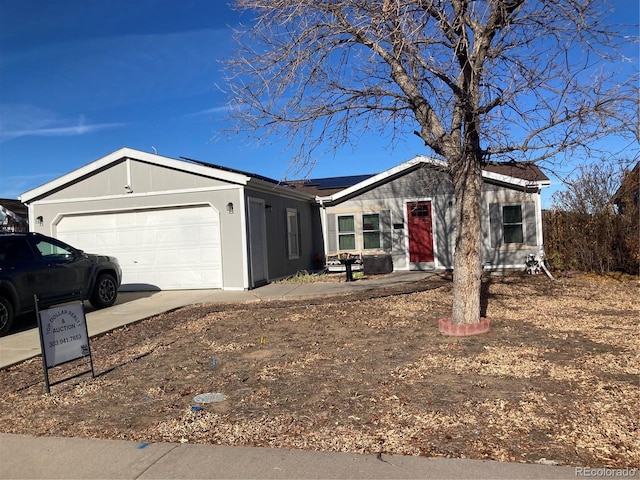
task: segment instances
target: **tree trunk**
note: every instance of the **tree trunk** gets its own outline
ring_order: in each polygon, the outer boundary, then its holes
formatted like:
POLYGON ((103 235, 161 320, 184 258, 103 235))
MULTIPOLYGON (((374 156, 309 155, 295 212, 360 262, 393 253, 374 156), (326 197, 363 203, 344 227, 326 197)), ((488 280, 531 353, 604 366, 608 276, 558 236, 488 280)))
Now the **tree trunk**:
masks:
POLYGON ((451 174, 454 186, 456 219, 456 231, 454 256, 452 324, 471 324, 480 322, 481 298, 482 263, 481 204, 482 171, 479 163, 476 159, 460 162, 459 168, 453 169, 451 174))

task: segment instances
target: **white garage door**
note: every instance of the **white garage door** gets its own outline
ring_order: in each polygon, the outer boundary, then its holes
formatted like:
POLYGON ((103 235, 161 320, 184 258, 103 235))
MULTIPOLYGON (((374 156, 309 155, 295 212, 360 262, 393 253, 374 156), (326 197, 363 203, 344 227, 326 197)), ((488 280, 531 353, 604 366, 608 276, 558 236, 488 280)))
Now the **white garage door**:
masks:
POLYGON ((210 206, 132 211, 114 213, 64 216, 58 224, 56 234, 58 238, 88 253, 99 253, 116 256, 123 270, 123 290, 169 289, 191 289, 222 288, 222 270, 219 213, 210 206))

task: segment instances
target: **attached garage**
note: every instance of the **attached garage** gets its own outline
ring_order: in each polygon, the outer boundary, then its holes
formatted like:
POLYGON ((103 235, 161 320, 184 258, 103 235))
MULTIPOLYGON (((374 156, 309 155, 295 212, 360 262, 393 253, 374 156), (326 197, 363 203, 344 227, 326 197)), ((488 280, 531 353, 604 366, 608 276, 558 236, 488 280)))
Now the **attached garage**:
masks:
POLYGON ((272 280, 313 268, 315 254, 321 250, 319 211, 313 196, 262 176, 187 158, 175 159, 127 148, 122 148, 23 194, 20 199, 29 208, 30 230, 57 238, 89 253, 106 254, 117 257, 123 271, 122 290, 152 290, 211 289, 242 290, 256 287, 272 280), (285 248, 289 232, 286 221, 292 211, 300 218, 300 231, 307 233, 296 237, 299 244, 293 249, 285 248))
POLYGON ((56 237, 89 253, 102 253, 115 256, 119 261, 123 271, 123 289, 130 290, 151 289, 170 290, 181 289, 222 288, 222 260, 219 212, 210 206, 192 206, 186 207, 112 212, 108 213, 77 215, 63 215, 55 227, 56 237))

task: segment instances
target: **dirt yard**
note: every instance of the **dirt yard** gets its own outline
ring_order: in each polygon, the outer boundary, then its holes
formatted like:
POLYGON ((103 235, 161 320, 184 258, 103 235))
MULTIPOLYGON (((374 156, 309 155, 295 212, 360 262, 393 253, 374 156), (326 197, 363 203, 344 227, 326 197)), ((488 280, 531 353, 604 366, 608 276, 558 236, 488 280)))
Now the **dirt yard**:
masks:
MULTIPOLYGON (((303 301, 191 306, 143 321, 91 340, 96 378, 86 375, 55 384, 46 396, 40 357, 0 371, 0 431, 12 433, 134 440, 140 442, 182 442, 352 452, 468 458, 598 467, 640 467, 638 278, 601 278, 582 276, 556 279, 519 276, 486 278, 486 315, 492 319, 492 331, 486 335, 462 338, 445 337, 438 332, 437 321, 450 313, 452 285, 448 278, 436 277, 405 287, 362 294, 303 301), (193 401, 196 394, 223 393, 225 401, 200 404, 193 401)), ((89 364, 86 360, 50 369, 52 381, 65 378, 89 364)))

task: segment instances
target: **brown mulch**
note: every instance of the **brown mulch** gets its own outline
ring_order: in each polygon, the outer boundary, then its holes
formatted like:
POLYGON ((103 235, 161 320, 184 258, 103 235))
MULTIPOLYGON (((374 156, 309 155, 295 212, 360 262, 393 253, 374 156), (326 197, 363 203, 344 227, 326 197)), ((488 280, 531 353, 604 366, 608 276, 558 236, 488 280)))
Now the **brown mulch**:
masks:
POLYGON ((449 278, 432 278, 405 287, 314 300, 190 306, 136 323, 91 340, 96 377, 67 378, 87 367, 86 359, 49 370, 53 381, 61 380, 46 395, 40 357, 0 371, 0 432, 131 440, 142 442, 179 442, 484 459, 600 467, 640 467, 639 429, 638 278, 564 277, 552 282, 544 276, 486 277, 485 305, 493 326, 490 334, 461 338, 445 337, 438 332, 437 319, 450 315, 452 287, 449 278), (221 393, 227 398, 220 403, 195 404, 194 396, 209 392, 221 393))

